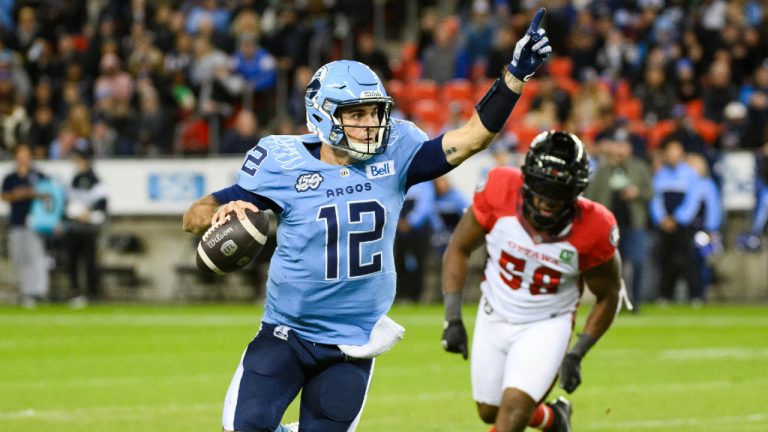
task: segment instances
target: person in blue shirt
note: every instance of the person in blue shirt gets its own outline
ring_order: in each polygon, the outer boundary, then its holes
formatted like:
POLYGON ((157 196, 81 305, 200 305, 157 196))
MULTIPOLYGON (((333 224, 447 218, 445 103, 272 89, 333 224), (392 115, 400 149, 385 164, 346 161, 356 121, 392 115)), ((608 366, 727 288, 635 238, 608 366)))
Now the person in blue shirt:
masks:
POLYGON ((299 421, 302 432, 352 431, 358 424, 373 371, 374 357, 390 349, 401 337, 404 329, 385 316, 395 297, 396 277, 393 253, 395 231, 408 188, 444 174, 471 156, 487 147, 506 122, 525 84, 551 52, 545 30, 539 28, 545 9, 540 9, 520 42, 510 64, 476 107, 476 111, 464 126, 432 139, 410 122, 389 118, 393 103, 377 75, 362 63, 343 60, 320 66, 307 86, 305 98, 308 135, 274 135, 263 138, 246 155, 235 184, 199 199, 183 214, 183 229, 200 235, 234 210, 239 218, 245 218, 245 208, 254 211, 270 209, 277 215, 277 246, 270 263, 261 328, 244 353, 226 396, 222 422, 224 431, 292 431, 280 423, 286 409, 301 390, 299 421))
POLYGON ((424 291, 424 277, 432 249, 430 241, 434 229, 433 222, 435 213, 436 195, 432 182, 423 182, 415 185, 408 190, 399 218, 394 247, 395 268, 398 275, 396 292, 398 300, 416 303, 420 302, 424 291))
POLYGON ((455 187, 451 183, 447 176, 437 177, 433 182, 436 195, 435 201, 436 219, 434 223, 435 231, 432 242, 437 252, 441 257, 448 244, 450 237, 470 203, 465 196, 455 187))
POLYGON ((691 223, 702 205, 698 195, 692 191, 692 186, 699 183, 699 174, 684 160, 685 154, 682 142, 675 138, 669 138, 661 145, 665 161, 653 178, 653 197, 650 203, 650 213, 653 224, 657 227, 659 233, 658 252, 660 267, 660 279, 658 300, 662 305, 674 299, 674 291, 677 280, 682 274, 685 278, 691 293, 701 293, 701 278, 694 263, 695 256, 694 239, 695 230, 691 223))
POLYGON ((703 155, 695 154, 687 154, 686 161, 698 174, 697 181, 689 186, 689 193, 697 197, 698 204, 696 213, 691 223, 691 227, 694 231, 694 241, 696 253, 694 257, 694 264, 699 275, 701 282, 699 286, 689 287, 689 297, 693 306, 697 307, 702 305, 706 299, 708 286, 710 282, 712 273, 709 263, 710 258, 722 249, 720 238, 720 229, 723 213, 718 186, 710 175, 708 165, 703 155))

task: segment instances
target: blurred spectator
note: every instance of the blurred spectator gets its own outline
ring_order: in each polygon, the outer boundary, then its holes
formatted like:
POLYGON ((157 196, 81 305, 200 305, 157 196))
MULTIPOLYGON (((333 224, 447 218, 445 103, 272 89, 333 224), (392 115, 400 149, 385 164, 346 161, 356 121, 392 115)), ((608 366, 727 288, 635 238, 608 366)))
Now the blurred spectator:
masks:
POLYGON ((643 296, 642 289, 643 285, 644 265, 647 260, 646 240, 648 235, 646 228, 648 221, 648 204, 653 196, 652 175, 646 162, 633 155, 633 147, 629 140, 629 135, 624 129, 618 129, 613 136, 604 138, 600 145, 605 146, 606 161, 596 169, 584 194, 588 198, 603 204, 615 215, 620 232, 619 249, 623 261, 631 266, 631 278, 629 288, 636 311, 639 311, 643 296))
POLYGON ((246 33, 240 36, 238 50, 233 57, 234 67, 234 73, 240 75, 245 79, 247 92, 252 98, 250 105, 256 111, 261 122, 265 122, 275 114, 274 92, 277 81, 276 61, 272 54, 259 45, 254 34, 246 33))
POLYGON ((425 48, 422 60, 422 73, 421 78, 433 80, 439 84, 443 84, 457 77, 457 64, 459 60, 460 49, 457 31, 458 31, 458 20, 454 17, 450 17, 442 20, 435 30, 434 42, 425 48))
POLYGON ((357 42, 354 57, 355 60, 367 65, 384 81, 392 79, 392 73, 389 64, 389 60, 385 52, 376 46, 376 42, 371 32, 361 32, 357 38, 357 42))
POLYGON ((677 61, 675 69, 675 77, 674 84, 677 91, 676 97, 679 102, 686 103, 699 100, 701 97, 701 86, 694 69, 692 62, 689 60, 684 58, 677 61))
POLYGON ((689 298, 694 306, 700 306, 706 299, 712 272, 710 266, 711 259, 716 252, 722 249, 720 238, 720 229, 722 221, 722 208, 719 189, 710 175, 706 159, 700 154, 688 154, 685 161, 695 170, 698 175, 695 183, 691 184, 689 193, 696 194, 698 203, 697 210, 690 227, 695 231, 694 238, 696 253, 694 259, 694 265, 701 281, 700 291, 696 291, 694 286, 689 286, 689 298))
POLYGON ((738 99, 738 90, 733 84, 731 80, 731 67, 725 60, 720 60, 713 63, 710 67, 707 79, 709 84, 703 89, 704 112, 705 117, 718 123, 722 122, 724 118, 724 110, 726 105, 730 102, 738 99))
POLYGON ((434 44, 434 36, 440 23, 440 19, 437 8, 433 6, 427 6, 421 11, 421 15, 419 21, 419 26, 417 40, 417 47, 416 58, 423 58, 424 52, 426 48, 434 44))
POLYGON ((24 107, 17 102, 15 90, 10 82, 4 81, 0 83, 0 155, 13 153, 14 149, 21 141, 26 139, 29 129, 31 125, 31 121, 24 107))
POLYGON ((432 244, 436 250, 436 254, 441 258, 453 232, 468 206, 469 202, 465 196, 452 184, 447 176, 442 176, 433 180, 435 192, 435 199, 436 221, 433 222, 434 228, 434 233, 432 239, 432 244))
POLYGON ((28 135, 28 141, 32 149, 35 159, 46 159, 49 153, 49 147, 56 137, 56 125, 54 121, 54 113, 50 106, 46 105, 39 105, 32 114, 32 120, 28 135))
POLYGON ((71 125, 63 124, 59 129, 56 139, 51 143, 49 151, 49 158, 53 160, 59 160, 68 159, 76 151, 84 151, 88 149, 88 142, 83 138, 78 135, 77 131, 70 126, 71 125))
POLYGON ((562 124, 566 123, 571 113, 572 105, 571 96, 564 90, 557 85, 551 74, 542 74, 541 76, 537 75, 539 82, 539 88, 537 93, 532 102, 532 109, 547 101, 551 101, 555 106, 556 114, 556 121, 562 124))
POLYGON ((5 49, 0 52, 0 82, 3 86, 13 88, 15 101, 24 104, 31 98, 32 86, 28 75, 21 63, 10 50, 5 49))
POLYGON ((639 85, 635 91, 635 96, 641 100, 643 107, 643 116, 646 123, 653 124, 659 121, 671 118, 673 109, 676 103, 676 94, 671 81, 667 79, 666 73, 664 69, 660 67, 650 67, 645 71, 643 82, 639 85))
POLYGON ((100 67, 101 73, 96 80, 94 86, 94 99, 97 104, 97 109, 101 112, 108 114, 122 106, 129 104, 133 95, 134 89, 134 84, 131 75, 121 69, 120 60, 116 54, 112 53, 105 54, 100 63, 100 67))
POLYGON ((167 117, 160 102, 159 96, 157 91, 149 79, 141 79, 138 84, 139 105, 138 116, 138 125, 137 140, 142 154, 153 156, 170 153, 170 145, 172 141, 172 129, 167 127, 167 117))
POLYGON ((597 62, 597 58, 599 46, 595 29, 595 23, 588 9, 583 9, 577 13, 576 21, 568 39, 569 43, 568 51, 573 63, 572 73, 572 77, 578 80, 584 76, 586 70, 593 70, 597 62))
POLYGON ((35 307, 36 303, 47 298, 49 286, 48 271, 43 239, 39 234, 27 227, 27 219, 35 193, 35 184, 46 177, 32 166, 32 153, 29 147, 23 144, 14 147, 15 170, 4 178, 2 188, 2 200, 10 203, 8 248, 11 261, 16 272, 20 285, 20 303, 26 307, 35 307))
POLYGON ((91 115, 90 111, 86 105, 81 103, 73 106, 70 109, 69 114, 65 122, 67 126, 73 130, 79 138, 88 139, 91 134, 92 125, 91 120, 91 115))
POLYGON ((147 33, 143 33, 134 40, 135 44, 127 59, 127 68, 133 77, 159 76, 163 69, 163 53, 157 47, 153 45, 151 35, 147 33))
MULTIPOLYGON (((297 67, 308 65, 310 32, 301 24, 299 13, 294 6, 287 4, 279 5, 277 25, 274 32, 264 36, 263 45, 276 57, 278 69, 285 77, 288 83, 292 82, 297 67)), ((309 65, 313 71, 316 65, 309 65)))
MULTIPOLYGON (((515 45, 517 39, 513 30, 505 26, 501 26, 495 34, 493 44, 489 51, 488 56, 487 65, 485 71, 485 76, 490 79, 494 79, 498 78, 513 56, 515 45)), ((538 74, 537 78, 541 78, 538 74)))
POLYGON ((211 22, 216 31, 221 32, 226 32, 230 18, 230 12, 225 8, 220 6, 218 0, 202 0, 199 4, 192 7, 187 15, 186 24, 186 31, 190 34, 198 34, 202 22, 207 21, 211 22))
POLYGON ((608 77, 614 81, 628 75, 634 65, 638 63, 640 54, 637 46, 625 39, 623 34, 618 28, 612 28, 608 33, 605 43, 598 49, 596 60, 596 65, 600 70, 602 75, 608 77))
POLYGON ((231 104, 236 96, 242 91, 243 80, 231 74, 229 58, 224 52, 214 47, 208 38, 197 36, 194 41, 193 50, 194 54, 190 77, 191 84, 199 88, 198 97, 200 111, 205 115, 218 116, 227 116, 232 114, 234 108, 231 104))
POLYGON ((91 145, 93 149, 93 153, 96 158, 101 158, 114 157, 116 152, 115 150, 117 145, 118 137, 115 131, 103 117, 96 117, 94 120, 92 130, 92 134, 90 138, 91 145))
POLYGON ((490 11, 490 5, 488 0, 473 0, 471 8, 471 17, 468 23, 466 23, 463 29, 464 48, 467 58, 466 60, 470 68, 476 65, 480 65, 484 68, 487 62, 489 53, 493 42, 494 28, 491 20, 490 11))
POLYGON ((293 85, 290 94, 287 110, 291 120, 296 124, 302 124, 306 123, 305 91, 314 73, 313 70, 306 66, 300 66, 296 71, 295 77, 293 81, 293 85))
POLYGON ((755 161, 756 199, 753 222, 751 229, 751 234, 758 237, 765 233, 766 227, 768 224, 768 141, 767 139, 759 150, 756 153, 755 161))
POLYGON ((435 205, 435 188, 432 182, 423 182, 412 186, 407 192, 402 210, 399 219, 394 249, 395 265, 398 276, 397 288, 396 292, 399 299, 408 302, 418 303, 421 299, 424 288, 424 272, 431 249, 432 222, 435 205))
POLYGON ((722 132, 719 137, 716 143, 716 147, 720 150, 734 150, 746 147, 753 147, 747 143, 757 138, 749 136, 755 129, 748 123, 746 107, 739 102, 734 101, 729 103, 725 109, 725 114, 722 132))
POLYGON ((603 110, 609 109, 613 109, 613 100, 611 95, 607 88, 601 83, 599 78, 594 69, 588 68, 583 70, 582 84, 573 99, 573 106, 570 121, 573 130, 580 130, 593 124, 603 110))
POLYGON ((94 172, 92 166, 92 153, 88 150, 76 150, 72 156, 76 171, 67 194, 67 200, 64 242, 68 259, 68 273, 71 292, 76 296, 69 301, 72 307, 81 307, 90 302, 100 300, 102 295, 100 283, 100 269, 98 263, 98 238, 102 227, 106 220, 107 204, 107 195, 106 190, 94 172), (81 266, 85 271, 86 282, 84 290, 80 283, 81 266))
POLYGON ((220 149, 220 153, 225 154, 238 154, 242 155, 257 144, 261 137, 259 133, 258 122, 253 112, 246 110, 241 110, 237 115, 235 123, 235 127, 226 131, 223 137, 220 149))
POLYGON ((698 182, 699 174, 685 162, 685 151, 681 142, 674 139, 668 139, 662 144, 663 164, 653 178, 654 195, 650 205, 650 213, 654 226, 659 230, 659 240, 657 253, 660 265, 659 302, 665 304, 674 300, 676 283, 681 274, 685 277, 691 298, 700 297, 702 292, 702 284, 700 275, 695 264, 694 233, 691 223, 700 205, 699 197, 690 188, 698 182))
POLYGON ((764 59, 754 71, 750 81, 747 82, 741 87, 739 100, 747 107, 748 123, 751 132, 746 142, 742 143, 741 147, 746 148, 756 148, 760 146, 763 141, 765 131, 768 130, 768 59, 764 59))

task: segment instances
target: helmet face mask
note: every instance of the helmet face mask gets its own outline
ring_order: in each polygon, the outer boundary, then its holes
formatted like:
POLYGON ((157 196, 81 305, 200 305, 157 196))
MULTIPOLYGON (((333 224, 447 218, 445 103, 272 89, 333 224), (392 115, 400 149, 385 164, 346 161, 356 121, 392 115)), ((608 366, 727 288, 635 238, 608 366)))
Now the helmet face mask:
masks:
POLYGON ((535 229, 553 234, 559 233, 571 222, 575 213, 575 204, 578 197, 587 186, 589 171, 587 154, 580 140, 570 133, 558 131, 548 131, 540 134, 533 140, 522 168, 524 179, 523 193, 524 213, 535 229), (541 201, 545 201, 558 210, 552 213, 541 208, 541 201))
POLYGON ((305 98, 308 129, 313 133, 317 134, 322 142, 338 149, 346 151, 349 155, 358 160, 366 160, 373 156, 384 152, 388 143, 390 128, 390 114, 393 103, 392 97, 388 97, 382 83, 373 71, 362 63, 343 60, 332 62, 323 66, 316 72, 307 87, 305 98), (344 124, 341 119, 341 112, 360 105, 368 106, 376 103, 378 116, 378 124, 344 124), (362 142, 351 139, 348 133, 353 128, 365 128, 367 137, 373 134, 375 139, 362 142))

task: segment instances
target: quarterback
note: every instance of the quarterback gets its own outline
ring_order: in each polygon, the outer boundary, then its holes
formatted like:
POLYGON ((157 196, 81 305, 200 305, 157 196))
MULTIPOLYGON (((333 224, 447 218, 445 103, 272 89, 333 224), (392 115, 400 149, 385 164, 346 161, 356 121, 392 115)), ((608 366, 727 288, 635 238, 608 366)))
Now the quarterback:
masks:
POLYGON ((478 151, 485 149, 507 121, 525 82, 549 56, 551 49, 544 30, 538 28, 545 11, 539 10, 526 34, 518 43, 511 62, 478 105, 466 124, 431 140, 411 122, 391 119, 392 102, 378 76, 362 63, 342 60, 323 65, 312 77, 305 94, 307 127, 312 133, 300 136, 267 136, 246 154, 236 184, 195 201, 184 215, 183 228, 199 234, 233 210, 243 219, 246 207, 254 211, 270 209, 278 216, 277 248, 270 262, 265 307, 260 330, 245 350, 227 392, 222 423, 225 431, 262 432, 292 430, 280 424, 286 408, 301 390, 299 425, 300 432, 351 432, 358 424, 374 367, 374 358, 392 347, 405 331, 386 316, 395 296, 394 236, 405 193, 412 185, 441 176, 478 151))

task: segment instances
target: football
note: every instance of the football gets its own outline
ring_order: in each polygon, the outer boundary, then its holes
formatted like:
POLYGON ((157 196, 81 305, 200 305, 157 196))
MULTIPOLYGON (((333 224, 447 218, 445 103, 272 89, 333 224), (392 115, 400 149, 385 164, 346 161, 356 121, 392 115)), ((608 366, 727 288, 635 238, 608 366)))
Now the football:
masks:
POLYGON ((229 212, 220 222, 211 226, 205 233, 197 245, 196 262, 198 269, 204 272, 222 275, 245 267, 255 257, 261 252, 266 241, 269 230, 269 219, 265 212, 255 212, 245 209, 246 219, 240 220, 234 211, 229 212))

